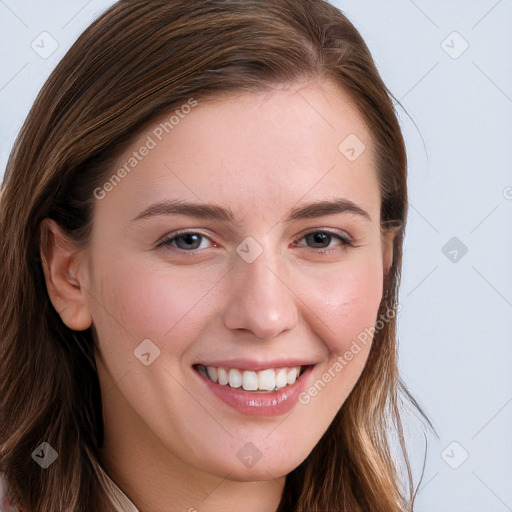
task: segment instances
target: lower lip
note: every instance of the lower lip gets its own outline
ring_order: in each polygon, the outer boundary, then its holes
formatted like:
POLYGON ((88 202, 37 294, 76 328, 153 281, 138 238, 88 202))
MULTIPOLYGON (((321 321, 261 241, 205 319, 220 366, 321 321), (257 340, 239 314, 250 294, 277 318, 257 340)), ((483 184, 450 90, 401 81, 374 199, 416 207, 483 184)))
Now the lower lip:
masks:
POLYGON ((285 414, 291 411, 298 401, 298 397, 307 385, 313 366, 307 367, 294 384, 285 387, 277 391, 267 393, 257 392, 249 392, 242 389, 237 389, 233 388, 228 385, 221 385, 212 381, 203 375, 199 371, 194 370, 214 395, 241 414, 253 416, 276 416, 285 414))

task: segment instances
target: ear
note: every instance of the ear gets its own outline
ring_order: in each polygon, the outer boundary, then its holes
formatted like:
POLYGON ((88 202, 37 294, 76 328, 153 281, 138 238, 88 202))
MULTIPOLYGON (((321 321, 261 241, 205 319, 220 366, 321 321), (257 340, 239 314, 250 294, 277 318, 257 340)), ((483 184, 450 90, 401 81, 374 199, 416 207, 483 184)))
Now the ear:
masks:
POLYGON ((50 219, 44 219, 40 226, 40 251, 47 289, 51 302, 65 324, 71 329, 79 331, 88 329, 92 324, 92 319, 89 306, 89 297, 84 285, 85 278, 84 269, 83 249, 79 248, 59 226, 56 222, 50 219))

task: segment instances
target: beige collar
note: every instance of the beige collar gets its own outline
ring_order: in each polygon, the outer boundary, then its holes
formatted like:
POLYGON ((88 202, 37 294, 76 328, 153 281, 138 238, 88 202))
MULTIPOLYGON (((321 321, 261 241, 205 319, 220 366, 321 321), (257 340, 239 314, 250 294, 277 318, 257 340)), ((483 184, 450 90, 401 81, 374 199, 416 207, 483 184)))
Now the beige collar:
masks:
MULTIPOLYGON (((92 459, 93 465, 99 481, 110 500, 116 512, 139 512, 138 509, 128 497, 115 483, 96 460, 92 459)), ((0 512, 20 512, 12 495, 4 475, 1 471, 0 473, 0 512)))
POLYGON ((139 512, 138 508, 134 504, 130 499, 108 475, 98 462, 94 461, 96 472, 101 484, 108 496, 116 511, 117 512, 139 512))

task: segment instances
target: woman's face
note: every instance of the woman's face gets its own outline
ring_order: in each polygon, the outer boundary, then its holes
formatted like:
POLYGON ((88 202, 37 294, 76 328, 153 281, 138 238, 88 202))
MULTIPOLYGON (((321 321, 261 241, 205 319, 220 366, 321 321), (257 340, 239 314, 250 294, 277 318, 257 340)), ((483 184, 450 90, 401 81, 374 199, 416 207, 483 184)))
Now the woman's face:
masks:
POLYGON ((266 480, 287 474, 306 458, 328 427, 360 376, 371 345, 353 341, 375 323, 391 241, 380 234, 380 197, 371 138, 367 128, 347 97, 328 83, 284 88, 265 94, 248 93, 183 108, 157 119, 119 160, 111 175, 118 175, 97 194, 91 242, 86 250, 81 274, 99 346, 98 369, 104 399, 105 449, 120 460, 128 450, 133 461, 150 459, 156 467, 174 467, 225 476, 235 480, 266 480))

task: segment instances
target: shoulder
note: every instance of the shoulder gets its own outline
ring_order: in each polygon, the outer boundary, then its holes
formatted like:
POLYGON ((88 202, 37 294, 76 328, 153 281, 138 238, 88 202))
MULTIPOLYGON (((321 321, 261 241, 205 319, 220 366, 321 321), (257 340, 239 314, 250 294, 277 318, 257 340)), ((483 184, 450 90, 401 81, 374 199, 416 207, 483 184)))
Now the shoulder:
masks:
POLYGON ((14 504, 14 499, 8 485, 4 474, 0 472, 0 512, 21 512, 14 504))

